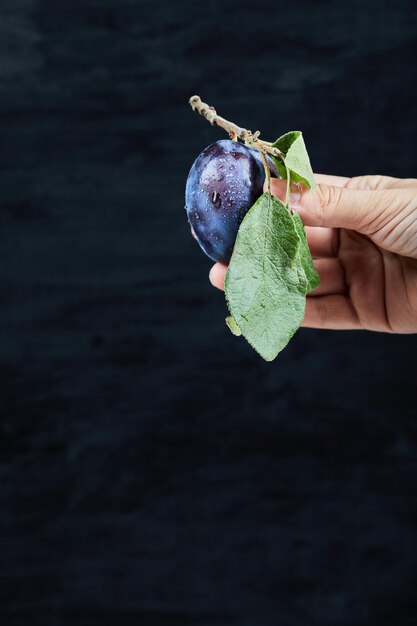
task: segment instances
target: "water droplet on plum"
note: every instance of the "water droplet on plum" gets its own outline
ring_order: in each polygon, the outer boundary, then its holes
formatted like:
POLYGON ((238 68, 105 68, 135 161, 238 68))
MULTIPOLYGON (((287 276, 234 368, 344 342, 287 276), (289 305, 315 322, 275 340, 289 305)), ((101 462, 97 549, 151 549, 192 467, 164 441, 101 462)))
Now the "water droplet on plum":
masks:
POLYGON ((216 191, 214 191, 212 195, 212 202, 217 209, 218 209, 221 207, 222 201, 220 194, 216 191))

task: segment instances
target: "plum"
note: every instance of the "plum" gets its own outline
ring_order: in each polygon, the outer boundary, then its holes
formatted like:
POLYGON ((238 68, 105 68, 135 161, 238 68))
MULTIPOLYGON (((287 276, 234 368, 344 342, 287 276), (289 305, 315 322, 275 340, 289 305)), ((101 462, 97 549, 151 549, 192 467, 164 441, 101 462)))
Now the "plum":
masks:
MULTIPOLYGON (((220 140, 206 147, 193 164, 187 177, 185 200, 188 220, 194 235, 203 250, 212 260, 228 263, 232 253, 239 226, 245 215, 262 193, 265 176, 262 160, 258 151, 248 148, 241 143, 230 140, 220 140)), ((278 176, 276 166, 268 156, 272 176, 278 176)))

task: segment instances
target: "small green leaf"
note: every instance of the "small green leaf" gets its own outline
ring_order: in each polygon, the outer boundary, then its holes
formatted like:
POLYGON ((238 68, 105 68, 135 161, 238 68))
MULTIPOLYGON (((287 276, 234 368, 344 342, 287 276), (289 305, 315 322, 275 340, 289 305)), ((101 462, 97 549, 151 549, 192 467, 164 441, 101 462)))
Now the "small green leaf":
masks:
POLYGON ((232 316, 227 316, 229 317, 226 317, 225 321, 232 334, 236 336, 240 336, 243 334, 242 333, 239 327, 232 316))
POLYGON ((315 183, 312 169, 307 151, 301 131, 292 131, 278 138, 272 145, 282 151, 285 156, 283 161, 276 157, 272 157, 282 177, 287 178, 285 165, 291 172, 291 181, 302 182, 310 188, 314 187, 315 183))
POLYGON ((308 282, 301 261, 300 252, 301 240, 290 212, 282 202, 268 193, 264 193, 247 213, 240 226, 225 281, 226 298, 230 312, 245 338, 265 360, 270 361, 285 347, 302 322, 305 310, 305 297, 308 282))
POLYGON ((300 240, 299 257, 300 255, 300 263, 305 274, 307 282, 306 293, 310 292, 320 284, 320 279, 314 265, 310 250, 308 246, 306 235, 303 223, 299 215, 294 212, 292 216, 296 230, 300 240))
POLYGON ((290 131, 279 137, 272 145, 280 150, 286 155, 292 145, 297 139, 301 135, 302 135, 301 131, 290 131))

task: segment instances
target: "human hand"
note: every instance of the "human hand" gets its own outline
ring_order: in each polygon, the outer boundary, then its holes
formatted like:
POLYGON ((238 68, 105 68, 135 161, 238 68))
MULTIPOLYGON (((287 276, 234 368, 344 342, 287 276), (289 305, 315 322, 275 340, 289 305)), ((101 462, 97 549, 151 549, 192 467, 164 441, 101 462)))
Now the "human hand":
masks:
MULTIPOLYGON (((361 329, 397 333, 417 333, 417 179, 398 179, 380 176, 367 176, 348 178, 323 175, 315 175, 317 186, 311 191, 301 185, 293 185, 290 204, 299 214, 305 224, 308 242, 321 281, 319 286, 308 295, 303 327, 328 329, 361 329)), ((210 280, 215 287, 223 289, 227 266, 217 263, 210 270, 210 280)), ((285 202, 286 181, 271 178, 271 193, 285 202)))

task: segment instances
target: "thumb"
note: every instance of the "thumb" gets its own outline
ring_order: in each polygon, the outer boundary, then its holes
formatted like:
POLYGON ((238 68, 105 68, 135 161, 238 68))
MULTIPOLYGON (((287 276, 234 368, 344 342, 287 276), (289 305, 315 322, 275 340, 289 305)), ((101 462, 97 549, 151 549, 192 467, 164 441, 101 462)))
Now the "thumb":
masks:
MULTIPOLYGON (((355 230, 364 234, 377 230, 381 222, 389 218, 388 214, 393 215, 400 209, 398 205, 399 195, 397 190, 360 190, 323 184, 319 184, 311 190, 304 185, 295 183, 291 185, 290 206, 298 212, 305 225, 344 228, 355 230)), ((286 180, 271 179, 271 193, 285 202, 286 180)))

